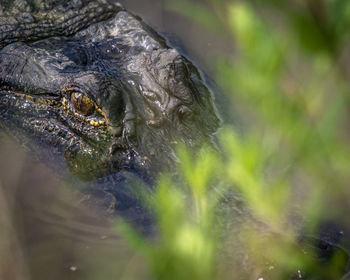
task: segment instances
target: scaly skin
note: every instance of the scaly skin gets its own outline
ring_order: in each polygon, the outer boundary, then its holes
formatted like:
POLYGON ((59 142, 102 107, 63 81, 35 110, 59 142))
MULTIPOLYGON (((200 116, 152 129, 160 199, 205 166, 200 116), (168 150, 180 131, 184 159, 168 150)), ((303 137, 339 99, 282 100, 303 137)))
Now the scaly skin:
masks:
POLYGON ((218 127, 218 120, 213 105, 211 96, 195 66, 178 52, 167 45, 164 39, 137 17, 130 14, 117 4, 110 4, 103 0, 95 1, 76 1, 49 1, 47 7, 35 8, 33 4, 22 8, 32 10, 27 23, 19 21, 24 17, 16 16, 17 20, 13 23, 11 18, 7 19, 1 18, 0 25, 0 44, 6 45, 0 52, 0 125, 9 131, 33 150, 46 148, 51 158, 58 158, 63 155, 72 173, 85 180, 91 180, 124 170, 134 172, 146 178, 151 177, 161 170, 169 169, 174 162, 172 145, 176 142, 182 142, 191 147, 208 140, 218 127), (37 27, 27 33, 29 23, 37 27), (96 23, 106 17, 111 19, 96 23))
POLYGON ((1 1, 0 6, 0 49, 8 44, 19 41, 33 41, 53 36, 69 36, 86 27, 94 23, 110 18, 123 8, 111 0, 110 4, 107 0, 91 0, 65 1, 32 1, 18 0, 16 1, 1 1))

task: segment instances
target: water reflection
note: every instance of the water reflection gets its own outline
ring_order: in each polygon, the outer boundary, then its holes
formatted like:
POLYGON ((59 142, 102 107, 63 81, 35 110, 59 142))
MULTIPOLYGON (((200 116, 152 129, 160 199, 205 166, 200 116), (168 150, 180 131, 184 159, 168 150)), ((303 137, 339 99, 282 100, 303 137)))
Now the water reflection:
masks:
POLYGON ((63 182, 47 167, 5 136, 1 134, 0 143, 0 224, 0 279, 10 280, 15 279, 116 279, 141 279, 145 269, 141 258, 131 251, 116 233, 112 221, 79 203, 79 191, 75 191, 63 182))

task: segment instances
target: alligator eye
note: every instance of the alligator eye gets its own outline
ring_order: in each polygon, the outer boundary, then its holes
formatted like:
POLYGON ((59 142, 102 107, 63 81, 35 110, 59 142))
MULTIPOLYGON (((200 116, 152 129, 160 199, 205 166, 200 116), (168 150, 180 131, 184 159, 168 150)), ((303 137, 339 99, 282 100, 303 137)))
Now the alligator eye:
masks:
POLYGON ((93 101, 88 97, 78 92, 73 92, 71 95, 71 102, 73 105, 75 109, 75 110, 84 115, 90 115, 94 112, 95 106, 93 101))

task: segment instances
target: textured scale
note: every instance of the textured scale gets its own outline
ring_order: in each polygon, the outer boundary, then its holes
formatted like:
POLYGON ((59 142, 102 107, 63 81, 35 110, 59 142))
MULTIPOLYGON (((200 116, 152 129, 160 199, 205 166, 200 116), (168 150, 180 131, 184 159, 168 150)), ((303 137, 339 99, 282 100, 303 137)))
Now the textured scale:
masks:
POLYGON ((0 48, 8 44, 18 41, 32 41, 52 36, 58 36, 62 35, 67 36, 71 35, 93 23, 108 19, 121 9, 121 6, 116 2, 104 0, 86 0, 64 1, 33 1, 17 0, 15 1, 1 1, 0 6, 0 48))

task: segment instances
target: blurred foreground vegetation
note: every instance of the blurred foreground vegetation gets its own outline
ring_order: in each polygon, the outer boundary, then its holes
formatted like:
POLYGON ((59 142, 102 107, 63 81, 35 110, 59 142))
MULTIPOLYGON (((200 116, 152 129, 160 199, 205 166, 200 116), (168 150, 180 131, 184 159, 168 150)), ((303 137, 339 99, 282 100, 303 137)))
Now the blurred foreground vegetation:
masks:
POLYGON ((219 33, 232 41, 234 54, 219 54, 211 61, 216 80, 227 96, 229 113, 234 112, 239 121, 236 125, 224 121, 223 127, 217 134, 217 149, 205 147, 195 154, 180 146, 178 150, 179 164, 179 176, 175 179, 164 174, 159 180, 158 187, 152 197, 146 197, 147 205, 155 215, 158 236, 153 241, 138 235, 125 225, 121 227, 125 237, 144 255, 149 265, 151 279, 345 279, 347 255, 342 246, 350 245, 348 232, 350 225, 347 216, 349 209, 350 195, 349 106, 349 58, 350 2, 345 0, 289 0, 239 1, 209 0, 205 2, 176 0, 168 2, 168 8, 194 20, 211 32, 219 33), (331 237, 320 234, 320 227, 334 223, 328 229, 333 232, 331 237))

